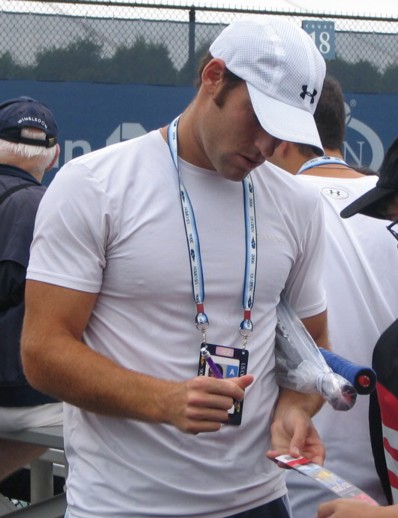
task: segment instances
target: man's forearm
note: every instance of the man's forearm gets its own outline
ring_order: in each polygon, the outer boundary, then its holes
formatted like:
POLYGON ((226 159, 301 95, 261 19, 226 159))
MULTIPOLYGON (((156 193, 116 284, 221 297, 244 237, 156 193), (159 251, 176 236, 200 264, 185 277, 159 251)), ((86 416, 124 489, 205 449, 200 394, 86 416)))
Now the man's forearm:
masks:
POLYGON ((306 394, 284 388, 281 388, 279 398, 275 410, 274 419, 280 417, 285 413, 290 411, 292 407, 297 407, 303 410, 312 418, 322 407, 324 403, 324 399, 320 395, 314 394, 306 394))

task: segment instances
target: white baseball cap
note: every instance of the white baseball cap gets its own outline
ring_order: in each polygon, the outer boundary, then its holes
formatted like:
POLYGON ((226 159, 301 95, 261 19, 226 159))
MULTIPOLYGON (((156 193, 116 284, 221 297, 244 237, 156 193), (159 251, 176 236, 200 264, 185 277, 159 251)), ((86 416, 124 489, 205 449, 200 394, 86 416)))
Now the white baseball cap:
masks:
POLYGON ((324 154, 321 142, 313 116, 320 96, 326 71, 326 63, 311 38, 303 29, 285 20, 273 16, 261 15, 237 20, 223 30, 210 47, 209 51, 213 58, 218 58, 224 61, 227 69, 246 82, 253 108, 262 127, 271 135, 279 139, 313 146, 318 153, 324 154))

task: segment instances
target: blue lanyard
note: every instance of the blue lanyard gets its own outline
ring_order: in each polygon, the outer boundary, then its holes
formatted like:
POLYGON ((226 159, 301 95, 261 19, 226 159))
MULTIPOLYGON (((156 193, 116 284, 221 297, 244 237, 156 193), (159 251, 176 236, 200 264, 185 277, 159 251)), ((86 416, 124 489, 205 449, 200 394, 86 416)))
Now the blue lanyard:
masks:
MULTIPOLYGON (((178 164, 178 141, 177 133, 179 118, 178 116, 169 126, 167 135, 169 148, 178 176, 181 205, 188 247, 191 271, 192 290, 197 312, 195 320, 196 327, 202 334, 203 342, 206 343, 206 332, 209 326, 209 320, 204 309, 205 294, 203 269, 200 250, 200 244, 193 207, 181 177, 178 164)), ((254 188, 250 175, 242 180, 244 199, 245 234, 246 244, 246 253, 244 283, 242 298, 243 314, 243 319, 240 325, 240 334, 243 339, 243 347, 244 349, 253 330, 253 324, 251 318, 251 313, 254 303, 254 296, 256 281, 257 253, 257 239, 254 188)))
POLYGON ((304 163, 295 175, 298 175, 305 171, 310 169, 316 167, 323 165, 336 164, 345 165, 343 166, 349 167, 347 163, 343 160, 337 157, 333 157, 325 155, 326 156, 318 157, 314 158, 304 163))

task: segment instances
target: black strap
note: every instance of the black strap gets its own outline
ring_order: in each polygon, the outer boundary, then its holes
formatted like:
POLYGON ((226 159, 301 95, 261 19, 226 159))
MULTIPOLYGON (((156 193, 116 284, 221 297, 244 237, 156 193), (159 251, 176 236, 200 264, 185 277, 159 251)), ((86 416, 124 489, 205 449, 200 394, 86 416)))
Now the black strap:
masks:
MULTIPOLYGON (((25 283, 21 284, 10 296, 5 299, 0 299, 0 312, 4 311, 12 307, 17 305, 24 300, 24 293, 25 283)), ((31 182, 30 182, 26 182, 15 186, 4 192, 0 197, 0 204, 4 202, 9 196, 18 191, 33 186, 37 185, 31 182)))
POLYGON ((33 186, 37 185, 31 182, 27 182, 18 185, 4 192, 0 197, 0 204, 2 203, 10 196, 15 192, 19 191, 19 190, 33 186))

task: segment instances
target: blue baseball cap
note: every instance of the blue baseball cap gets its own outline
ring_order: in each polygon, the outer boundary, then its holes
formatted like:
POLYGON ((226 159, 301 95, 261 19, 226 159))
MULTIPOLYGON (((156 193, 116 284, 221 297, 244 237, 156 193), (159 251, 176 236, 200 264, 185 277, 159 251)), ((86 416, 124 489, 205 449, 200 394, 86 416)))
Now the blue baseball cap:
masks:
POLYGON ((21 97, 8 100, 0 104, 0 139, 18 143, 41 146, 49 148, 56 145, 58 128, 56 121, 52 112, 46 105, 34 99, 22 95, 21 97), (23 128, 37 128, 43 131, 46 135, 45 140, 24 137, 20 134, 23 128))

